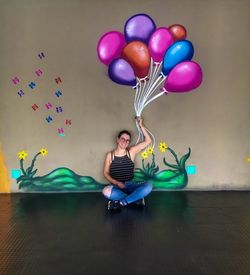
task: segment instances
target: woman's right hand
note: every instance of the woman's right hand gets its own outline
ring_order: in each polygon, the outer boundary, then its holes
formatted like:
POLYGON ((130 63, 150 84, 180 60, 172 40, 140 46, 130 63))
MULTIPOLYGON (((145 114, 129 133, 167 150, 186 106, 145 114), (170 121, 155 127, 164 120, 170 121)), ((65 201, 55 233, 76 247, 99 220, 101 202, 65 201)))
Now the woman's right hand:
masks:
POLYGON ((121 182, 117 182, 117 184, 116 184, 118 188, 123 189, 125 189, 125 184, 121 182))

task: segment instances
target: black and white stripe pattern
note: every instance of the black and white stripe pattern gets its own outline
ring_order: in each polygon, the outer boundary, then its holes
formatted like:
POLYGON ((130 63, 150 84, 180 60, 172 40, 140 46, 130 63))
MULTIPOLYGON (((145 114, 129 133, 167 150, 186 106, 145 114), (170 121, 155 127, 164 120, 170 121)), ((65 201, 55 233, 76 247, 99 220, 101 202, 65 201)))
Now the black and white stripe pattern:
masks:
POLYGON ((112 162, 110 166, 110 176, 116 180, 123 182, 132 180, 133 179, 134 167, 134 162, 127 156, 129 155, 123 155, 125 156, 117 157, 119 156, 114 156, 112 162))

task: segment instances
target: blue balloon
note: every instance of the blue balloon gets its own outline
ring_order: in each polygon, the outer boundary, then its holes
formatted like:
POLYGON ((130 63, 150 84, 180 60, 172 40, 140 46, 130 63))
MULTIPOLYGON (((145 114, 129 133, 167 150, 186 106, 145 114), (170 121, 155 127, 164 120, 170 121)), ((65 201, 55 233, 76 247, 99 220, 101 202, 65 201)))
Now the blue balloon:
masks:
POLYGON ((162 71, 164 75, 168 75, 171 70, 178 64, 185 61, 190 61, 192 58, 194 53, 194 49, 192 44, 190 41, 186 40, 181 40, 176 42, 168 48, 164 56, 162 68, 162 71))
POLYGON ((133 69, 129 63, 125 60, 121 58, 119 58, 112 61, 109 66, 108 73, 111 80, 119 84, 124 85, 135 86, 136 84, 136 80, 135 75, 133 69))

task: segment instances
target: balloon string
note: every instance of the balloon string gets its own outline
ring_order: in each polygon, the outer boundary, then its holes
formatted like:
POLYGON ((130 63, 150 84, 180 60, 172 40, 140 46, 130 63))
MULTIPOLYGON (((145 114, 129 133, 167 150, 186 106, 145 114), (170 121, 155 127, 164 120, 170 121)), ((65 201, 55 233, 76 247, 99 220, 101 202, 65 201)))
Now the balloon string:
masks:
POLYGON ((151 88, 151 89, 148 94, 147 97, 146 99, 145 97, 145 102, 143 103, 145 103, 151 98, 152 98, 153 95, 157 90, 161 84, 165 81, 166 77, 159 76, 157 80, 156 80, 154 84, 151 88))
POLYGON ((138 103, 138 97, 140 93, 141 87, 141 82, 139 78, 137 78, 137 82, 138 84, 135 96, 134 104, 135 108, 136 116, 139 116, 138 103))
POLYGON ((137 121, 136 122, 136 126, 139 134, 137 139, 136 143, 137 145, 140 141, 141 137, 140 129, 137 121))
POLYGON ((140 127, 139 128, 139 123, 136 119, 136 125, 139 135, 137 139, 136 144, 137 144, 142 141, 143 141, 144 137, 144 135, 140 127))
POLYGON ((146 80, 143 80, 143 86, 140 94, 139 101, 139 117, 141 114, 141 112, 140 112, 143 99, 144 92, 146 85, 146 80))
MULTIPOLYGON (((138 93, 139 85, 138 86, 137 84, 136 89, 134 103, 134 107, 136 115, 137 115, 138 110, 137 109, 136 98, 138 93)), ((138 84, 138 82, 136 83, 138 84)))
MULTIPOLYGON (((158 63, 154 62, 151 57, 150 68, 149 73, 147 77, 141 79, 137 78, 136 93, 135 92, 134 107, 136 115, 137 116, 141 116, 141 114, 144 108, 151 102, 159 97, 166 92, 163 90, 157 94, 153 96, 154 93, 166 78, 165 76, 159 76, 159 72, 161 68, 162 62, 158 63), (149 78, 149 81, 147 81, 147 78, 149 78)), ((138 121, 136 121, 136 126, 139 134, 137 139, 136 144, 143 141, 144 139, 144 135, 139 125, 138 121)), ((153 134, 146 128, 145 128, 147 132, 148 132, 152 139, 152 148, 154 148, 155 144, 155 138, 153 134)))
MULTIPOLYGON (((139 123, 140 122, 136 121, 136 126, 139 133, 139 135, 137 139, 136 144, 140 143, 138 142, 143 142, 144 140, 144 135, 140 127, 139 128, 139 123)), ((155 144, 155 138, 153 134, 145 127, 145 129, 151 137, 152 141, 151 144, 152 142, 152 147, 154 150, 155 144)))
MULTIPOLYGON (((149 77, 149 80, 146 84, 145 90, 144 91, 146 92, 148 88, 148 87, 151 83, 152 77, 151 78, 153 71, 153 66, 152 57, 151 60, 149 73, 147 77, 148 79, 149 77)), ((143 95, 140 97, 143 98, 143 95)))
POLYGON ((151 82, 151 77, 153 69, 153 62, 151 57, 150 67, 148 76, 147 76, 143 79, 145 79, 145 86, 141 94, 139 105, 140 106, 139 108, 140 110, 143 103, 143 100, 150 84, 151 82))
POLYGON ((144 105, 143 109, 151 102, 159 97, 166 92, 163 91, 158 94, 154 96, 154 97, 147 101, 148 102, 144 105))
POLYGON ((157 89, 162 83, 165 79, 166 78, 159 77, 158 78, 151 87, 149 92, 147 96, 144 100, 143 104, 139 111, 141 113, 144 108, 145 105, 150 98, 157 89))
POLYGON ((136 92, 134 103, 135 103, 135 108, 136 116, 140 116, 140 111, 139 113, 140 106, 141 96, 144 85, 143 86, 144 82, 142 85, 142 81, 145 79, 141 79, 137 78, 139 88, 136 92))
MULTIPOLYGON (((159 70, 161 69, 161 63, 155 66, 159 66, 157 67, 156 68, 156 69, 154 77, 152 80, 153 82, 153 86, 157 80, 158 82, 158 78, 155 82, 156 76, 157 78, 159 74, 159 70)), ((150 92, 150 88, 146 96, 147 98, 150 92)))
POLYGON ((157 75, 157 70, 158 68, 156 64, 155 66, 153 65, 155 64, 153 60, 152 59, 151 57, 151 64, 154 68, 152 73, 151 71, 151 74, 149 76, 150 79, 147 87, 147 91, 146 95, 148 92, 148 91, 153 83, 154 83, 155 79, 155 78, 157 75))
MULTIPOLYGON (((147 100, 143 106, 143 109, 150 103, 154 100, 156 99, 165 93, 164 89, 163 91, 162 89, 160 92, 152 97, 147 99, 147 100)), ((154 90, 153 92, 155 92, 165 79, 163 78, 157 85, 154 89, 154 90)), ((152 96, 153 94, 152 92, 152 96)))
MULTIPOLYGON (((160 68, 161 70, 161 65, 162 61, 161 63, 155 63, 155 67, 154 72, 150 80, 150 82, 148 86, 147 92, 145 94, 142 106, 141 106, 143 110, 143 106, 145 103, 150 94, 150 92, 152 89, 152 85, 153 85, 157 84, 155 82, 158 81, 158 79, 155 81, 155 78, 158 76, 159 72, 160 68)), ((153 62, 152 59, 151 62, 153 62)))
POLYGON ((159 77, 150 88, 148 92, 148 93, 144 99, 144 104, 147 100, 154 92, 159 85, 157 84, 159 84, 159 80, 161 80, 161 77, 159 77))

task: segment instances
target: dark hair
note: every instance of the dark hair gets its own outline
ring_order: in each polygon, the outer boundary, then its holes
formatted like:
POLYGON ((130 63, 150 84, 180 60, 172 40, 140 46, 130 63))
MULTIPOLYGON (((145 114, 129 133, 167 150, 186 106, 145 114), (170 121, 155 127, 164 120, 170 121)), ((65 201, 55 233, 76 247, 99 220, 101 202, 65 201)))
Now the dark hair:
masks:
POLYGON ((131 135, 130 132, 126 130, 121 130, 123 131, 120 131, 117 137, 119 138, 124 134, 130 135, 129 136, 131 139, 131 135))

